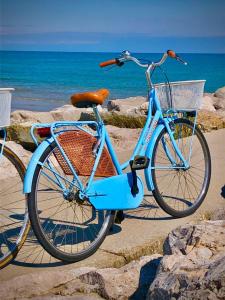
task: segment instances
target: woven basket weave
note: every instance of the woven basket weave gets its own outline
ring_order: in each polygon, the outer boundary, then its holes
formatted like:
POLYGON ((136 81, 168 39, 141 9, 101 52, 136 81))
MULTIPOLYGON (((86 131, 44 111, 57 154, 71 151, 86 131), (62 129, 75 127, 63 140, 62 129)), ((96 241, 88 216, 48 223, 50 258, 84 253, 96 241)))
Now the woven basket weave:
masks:
MULTIPOLYGON (((96 138, 89 134, 80 130, 75 130, 71 131, 65 132, 58 136, 58 140, 60 144, 73 166, 77 174, 83 176, 90 176, 93 168, 94 164, 96 158, 93 153, 93 148, 97 142, 96 138)), ((109 177, 117 174, 111 158, 107 149, 104 146, 102 153, 95 175, 95 176, 100 177, 109 177)), ((72 175, 71 170, 63 156, 58 148, 54 149, 54 154, 58 162, 66 175, 72 175)))
POLYGON ((170 82, 170 84, 156 84, 155 86, 157 94, 162 110, 165 111, 172 109, 176 111, 190 111, 197 110, 201 107, 203 96, 205 80, 194 80, 190 81, 184 81, 170 82))

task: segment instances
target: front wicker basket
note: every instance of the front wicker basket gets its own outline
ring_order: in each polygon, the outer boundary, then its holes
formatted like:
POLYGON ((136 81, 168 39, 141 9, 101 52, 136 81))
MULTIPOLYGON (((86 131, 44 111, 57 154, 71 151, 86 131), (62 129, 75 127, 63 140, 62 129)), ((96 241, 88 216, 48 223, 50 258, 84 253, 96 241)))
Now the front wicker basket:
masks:
POLYGON ((161 109, 164 111, 172 110, 177 111, 192 111, 199 110, 202 104, 205 80, 194 80, 190 81, 185 81, 171 82, 168 84, 156 84, 155 87, 159 101, 160 101, 161 109))
MULTIPOLYGON (((96 137, 81 130, 74 130, 72 131, 68 131, 63 133, 58 136, 58 141, 63 149, 75 170, 77 174, 81 176, 90 176, 93 168, 96 157, 93 153, 93 148, 97 141, 96 137)), ((106 147, 104 147, 102 153, 95 175, 95 176, 100 177, 109 177, 117 174, 113 163, 108 151, 106 147)), ((72 172, 70 168, 58 147, 54 151, 56 159, 66 175, 72 175, 72 172)))

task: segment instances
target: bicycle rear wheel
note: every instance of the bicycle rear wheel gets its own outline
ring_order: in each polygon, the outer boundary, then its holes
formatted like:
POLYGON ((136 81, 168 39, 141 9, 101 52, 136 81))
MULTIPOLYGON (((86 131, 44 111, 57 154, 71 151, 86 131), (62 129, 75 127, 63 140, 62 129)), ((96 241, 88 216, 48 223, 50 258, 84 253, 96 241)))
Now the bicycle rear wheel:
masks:
MULTIPOLYGON (((62 189, 54 182, 50 179, 55 179, 54 174, 48 169, 50 163, 56 172, 61 175, 61 179, 64 185, 68 187, 68 180, 72 181, 72 175, 66 175, 60 164, 57 160, 55 155, 59 149, 54 141, 43 153, 40 160, 44 165, 37 165, 33 179, 31 192, 28 196, 29 200, 28 202, 29 214, 33 230, 38 240, 46 251, 55 258, 67 262, 74 262, 82 260, 93 254, 99 247, 104 240, 114 219, 114 211, 101 211, 94 208, 87 199, 83 201, 78 198, 78 190, 74 187, 72 192, 73 196, 67 199, 64 197, 62 189)), ((84 183, 88 179, 84 176, 80 177, 84 183)), ((63 164, 66 164, 65 159, 63 164)))
POLYGON ((190 153, 190 167, 186 169, 172 167, 168 152, 176 162, 176 166, 179 166, 180 160, 175 151, 166 128, 163 130, 157 139, 153 150, 152 163, 152 176, 154 187, 153 194, 157 202, 162 209, 170 215, 178 218, 188 216, 196 211, 203 201, 207 193, 210 181, 211 173, 211 161, 210 154, 206 140, 200 130, 190 121, 186 119, 178 119, 174 121, 174 136, 181 152, 185 159, 188 160, 190 153))
MULTIPOLYGON (((5 146, 4 146, 2 158, 0 156, 0 179, 1 183, 0 188, 0 269, 1 269, 10 263, 16 256, 23 244, 27 236, 30 227, 29 225, 27 205, 26 196, 22 194, 23 185, 23 181, 25 173, 25 168, 21 160, 17 157, 15 153, 5 146)), ((0 144, 0 152, 2 148, 2 144, 0 144)))

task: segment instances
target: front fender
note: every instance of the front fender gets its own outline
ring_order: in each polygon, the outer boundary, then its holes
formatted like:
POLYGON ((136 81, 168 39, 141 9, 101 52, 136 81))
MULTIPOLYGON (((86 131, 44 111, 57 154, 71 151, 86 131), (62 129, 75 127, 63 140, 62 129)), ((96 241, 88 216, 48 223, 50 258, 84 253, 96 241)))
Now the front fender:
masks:
POLYGON ((37 148, 33 154, 29 163, 27 169, 25 176, 24 182, 23 193, 26 194, 30 193, 34 174, 37 164, 38 164, 43 153, 46 149, 54 140, 52 137, 48 139, 47 139, 40 144, 37 148))
POLYGON ((149 142, 146 150, 145 155, 146 156, 150 159, 149 166, 148 168, 144 170, 146 183, 148 190, 150 191, 154 190, 154 185, 152 179, 151 173, 152 157, 153 149, 156 141, 159 135, 164 128, 164 126, 165 125, 161 124, 157 126, 153 133, 151 138, 149 142))

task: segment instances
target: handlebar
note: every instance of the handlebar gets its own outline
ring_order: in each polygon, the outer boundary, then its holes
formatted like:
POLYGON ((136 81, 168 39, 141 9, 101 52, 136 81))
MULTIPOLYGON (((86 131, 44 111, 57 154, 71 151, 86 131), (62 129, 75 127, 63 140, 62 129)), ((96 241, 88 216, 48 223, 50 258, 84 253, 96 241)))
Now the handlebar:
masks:
POLYGON ((121 57, 119 58, 112 59, 108 61, 103 62, 99 64, 100 67, 104 67, 115 64, 119 66, 121 66, 125 63, 123 62, 132 61, 134 62, 141 67, 148 68, 151 66, 152 68, 157 67, 163 64, 167 58, 167 57, 171 57, 184 64, 187 65, 187 62, 183 61, 173 50, 169 50, 163 54, 162 58, 157 62, 153 62, 145 64, 141 63, 141 61, 131 55, 129 51, 126 50, 121 53, 121 57))
POLYGON ((135 57, 131 56, 130 52, 126 50, 122 52, 120 57, 119 58, 111 59, 111 60, 100 63, 100 67, 104 67, 115 64, 118 66, 122 66, 125 62, 132 61, 141 67, 146 68, 146 72, 145 70, 148 85, 151 89, 153 86, 151 79, 151 71, 163 64, 168 57, 171 57, 184 64, 187 65, 187 63, 180 58, 173 50, 169 50, 163 54, 162 58, 158 61, 157 62, 153 62, 143 63, 135 57))
POLYGON ((99 64, 100 67, 105 67, 110 65, 117 64, 117 59, 113 59, 106 61, 99 64))

